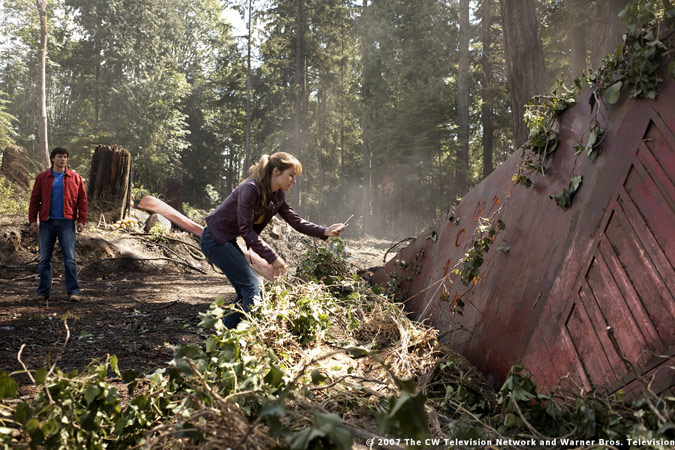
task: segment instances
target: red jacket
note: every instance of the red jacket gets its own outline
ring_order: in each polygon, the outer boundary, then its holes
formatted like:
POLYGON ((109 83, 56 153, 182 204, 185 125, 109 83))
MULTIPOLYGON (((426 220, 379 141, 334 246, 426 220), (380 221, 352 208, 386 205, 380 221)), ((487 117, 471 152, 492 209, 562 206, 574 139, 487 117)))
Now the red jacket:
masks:
MULTIPOLYGON (((64 217, 68 219, 74 219, 79 223, 85 224, 87 213, 87 199, 86 192, 83 181, 80 175, 66 167, 63 180, 64 190, 64 217)), ((30 198, 29 211, 29 222, 32 223, 36 222, 39 214, 40 221, 45 221, 49 219, 49 214, 53 181, 54 177, 51 168, 37 175, 30 198)))

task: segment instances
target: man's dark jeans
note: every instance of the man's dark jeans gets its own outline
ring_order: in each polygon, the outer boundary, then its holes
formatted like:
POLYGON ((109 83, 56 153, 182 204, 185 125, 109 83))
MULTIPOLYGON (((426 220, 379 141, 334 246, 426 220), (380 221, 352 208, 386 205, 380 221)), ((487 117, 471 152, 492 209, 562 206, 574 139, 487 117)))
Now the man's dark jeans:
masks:
POLYGON ((75 260, 76 248, 76 240, 75 221, 71 219, 50 219, 46 221, 40 221, 39 230, 39 247, 40 251, 39 268, 40 282, 38 288, 38 295, 51 296, 52 278, 52 256, 56 239, 58 238, 61 250, 65 268, 65 274, 66 290, 68 295, 80 294, 77 265, 75 260))
MULTIPOLYGON (((222 271, 227 277, 233 286, 237 294, 234 304, 241 307, 247 313, 255 301, 260 299, 261 293, 261 281, 240 249, 236 244, 229 242, 220 245, 207 227, 202 232, 200 243, 201 248, 206 258, 222 271)), ((236 312, 226 316, 223 321, 225 326, 231 329, 236 327, 243 317, 242 313, 236 312)))

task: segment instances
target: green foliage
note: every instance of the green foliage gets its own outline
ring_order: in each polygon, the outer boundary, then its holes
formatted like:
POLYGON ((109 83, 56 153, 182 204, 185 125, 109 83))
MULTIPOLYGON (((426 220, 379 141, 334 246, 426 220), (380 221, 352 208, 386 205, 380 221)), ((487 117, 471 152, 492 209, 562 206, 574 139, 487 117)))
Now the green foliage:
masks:
POLYGON ((551 194, 550 198, 554 200, 558 206, 564 210, 571 206, 572 199, 578 190, 581 184, 582 176, 578 175, 573 177, 570 181, 568 188, 563 190, 560 194, 556 195, 551 194))
POLYGON ((291 335, 298 339, 301 344, 308 344, 313 342, 327 330, 331 323, 330 317, 336 305, 335 299, 328 290, 321 285, 309 282, 298 289, 287 290, 277 286, 272 287, 269 306, 277 311, 276 316, 277 323, 281 329, 287 329, 291 335))
POLYGON ((168 232, 166 225, 158 221, 149 231, 149 235, 150 233, 149 239, 155 242, 161 242, 166 240, 165 238, 168 232))
POLYGON ((669 397, 658 399, 651 396, 636 401, 631 404, 624 402, 622 392, 611 396, 602 395, 595 392, 588 392, 571 396, 555 391, 550 395, 539 393, 535 382, 527 370, 519 366, 513 366, 499 393, 497 405, 500 416, 500 431, 509 434, 516 432, 531 432, 533 426, 547 436, 574 436, 578 439, 596 440, 600 439, 624 442, 628 436, 634 439, 672 440, 675 436, 672 426, 675 399, 669 397))
MULTIPOLYGON (((39 389, 37 396, 29 403, 23 402, 16 404, 14 411, 14 424, 20 432, 19 439, 30 443, 31 447, 40 446, 47 449, 68 448, 123 448, 136 442, 144 431, 162 412, 168 404, 165 391, 151 381, 145 394, 135 397, 124 412, 120 405, 120 398, 116 387, 112 386, 108 380, 108 372, 111 371, 122 377, 117 365, 117 357, 111 356, 103 363, 92 362, 82 375, 75 371, 65 373, 57 368, 53 373, 48 373, 46 369, 40 369, 34 376, 39 389)), ((123 379, 128 383, 134 383, 133 377, 125 373, 123 379)))
MULTIPOLYGON (((630 87, 630 97, 656 98, 658 86, 663 80, 658 73, 662 56, 667 49, 666 45, 659 40, 662 19, 656 11, 659 7, 653 2, 641 0, 629 2, 621 16, 629 25, 629 32, 625 34, 623 44, 614 52, 604 57, 600 69, 586 73, 583 80, 590 88, 589 102, 591 109, 591 119, 587 129, 579 138, 579 143, 573 147, 577 156, 584 152, 593 163, 597 160, 605 132, 599 121, 601 103, 614 104, 618 102, 623 88, 630 87), (586 144, 580 143, 587 134, 586 144)), ((534 173, 546 174, 546 157, 557 148, 557 134, 554 130, 554 125, 560 114, 570 106, 575 104, 575 99, 582 87, 582 80, 574 79, 575 87, 569 90, 560 82, 552 89, 550 95, 534 97, 526 107, 525 120, 530 130, 531 141, 524 146, 521 163, 513 179, 515 183, 530 187, 532 183, 530 176, 534 173)), ((581 183, 581 176, 572 176, 569 186, 559 194, 550 196, 563 210, 568 208, 581 183)))
POLYGON ((182 206, 185 212, 186 216, 193 220, 198 221, 204 224, 204 219, 208 213, 208 211, 193 207, 191 204, 184 202, 182 206))
POLYGON ((631 32, 636 32, 643 26, 653 21, 675 16, 675 7, 665 11, 663 0, 631 0, 626 3, 625 8, 619 13, 619 17, 623 20, 626 25, 631 32))
POLYGON ((490 414, 495 406, 495 399, 490 389, 480 373, 470 366, 464 358, 458 355, 452 355, 439 364, 434 373, 428 394, 444 413, 457 420, 468 419, 472 416, 479 417, 490 414))
POLYGON ((15 380, 8 375, 4 370, 0 370, 0 400, 7 398, 14 398, 16 395, 18 386, 15 380))
POLYGON ((309 250, 305 258, 296 269, 296 277, 304 281, 311 281, 322 282, 328 284, 334 284, 349 276, 352 269, 351 265, 346 261, 346 251, 344 243, 340 238, 332 238, 330 248, 323 247, 309 250))
POLYGON ((378 428, 382 434, 396 436, 401 438, 416 439, 424 439, 428 434, 428 424, 424 406, 427 399, 423 394, 413 395, 405 390, 400 396, 389 398, 387 402, 386 411, 377 417, 378 428))
MULTIPOLYGON (((236 330, 225 329, 222 319, 230 312, 221 296, 200 317, 205 342, 181 347, 168 367, 143 377, 131 370, 120 372, 116 356, 109 357, 104 363, 94 362, 81 373, 42 369, 34 373, 38 393, 32 400, 0 402, 0 444, 10 447, 121 449, 155 444, 207 446, 217 443, 233 447, 258 433, 257 424, 264 423, 269 436, 262 447, 309 449, 320 448, 352 448, 355 440, 345 423, 357 410, 376 423, 381 435, 409 439, 423 439, 431 434, 428 412, 436 408, 452 419, 435 423, 447 437, 496 439, 497 435, 518 438, 534 435, 583 439, 673 439, 675 398, 650 396, 628 405, 620 396, 609 397, 576 389, 571 397, 558 390, 543 395, 527 370, 514 366, 497 397, 468 362, 454 354, 438 361, 430 375, 402 379, 375 351, 362 347, 374 345, 372 336, 363 336, 364 342, 355 340, 363 325, 351 330, 345 325, 356 308, 362 312, 391 308, 397 319, 380 315, 374 325, 378 334, 386 334, 387 321, 395 321, 393 328, 402 334, 406 324, 413 326, 398 307, 377 296, 365 301, 368 287, 359 283, 357 291, 341 299, 321 284, 277 282, 268 288, 264 297, 236 330), (340 352, 340 364, 357 366, 361 357, 383 368, 381 383, 388 394, 367 400, 365 387, 345 380, 361 378, 349 368, 333 375, 334 359, 319 367, 318 350, 333 345, 333 349, 323 357, 329 359, 340 352), (323 330, 329 339, 314 342, 314 347, 298 343, 310 333, 294 334, 293 317, 301 298, 308 309, 325 311, 339 322, 339 329, 323 330), (126 405, 121 404, 120 387, 127 388, 126 405), (115 376, 115 386, 109 376, 115 376)), ((17 385, 12 376, 0 370, 0 400, 17 396, 17 385)), ((394 349, 390 361, 399 362, 409 347, 415 347, 414 334, 423 334, 421 328, 410 330, 403 347, 394 349)), ((424 353, 449 355, 430 341, 424 341, 424 353)), ((368 314, 359 316, 362 325, 369 320, 368 314)))
MULTIPOLYGON (((496 240, 497 233, 505 229, 505 224, 500 218, 496 222, 489 219, 480 218, 480 222, 474 234, 474 238, 471 247, 462 260, 461 268, 455 271, 460 274, 460 280, 465 286, 474 281, 480 275, 480 268, 484 261, 484 254, 488 252, 491 244, 496 240)), ((460 304, 460 309, 463 304, 460 304)))
POLYGON ((557 134, 552 127, 560 115, 570 107, 576 104, 576 98, 580 89, 576 86, 571 88, 564 85, 563 81, 559 80, 551 90, 550 95, 535 97, 529 101, 525 108, 524 119, 530 131, 530 139, 523 147, 522 158, 518 170, 513 179, 516 183, 529 187, 532 183, 531 176, 535 173, 545 174, 548 157, 557 149, 558 143, 557 134))
POLYGON ((17 119, 14 116, 7 112, 7 106, 10 102, 5 98, 7 94, 0 89, 0 150, 4 149, 8 144, 12 143, 17 136, 17 134, 13 126, 17 119))
POLYGON ((28 216, 28 199, 20 197, 17 201, 17 195, 11 183, 3 177, 0 177, 0 214, 8 216, 28 216))
POLYGON ((337 414, 327 414, 315 413, 313 422, 311 427, 306 428, 296 433, 291 440, 291 450, 323 449, 328 448, 339 450, 346 450, 352 448, 353 442, 350 432, 342 427, 342 420, 337 414))
POLYGON ((575 149, 575 154, 578 155, 585 151, 587 155, 592 162, 596 162, 598 155, 598 149, 602 141, 604 134, 604 129, 600 128, 596 123, 590 129, 587 142, 585 146, 578 144, 574 147, 575 149))

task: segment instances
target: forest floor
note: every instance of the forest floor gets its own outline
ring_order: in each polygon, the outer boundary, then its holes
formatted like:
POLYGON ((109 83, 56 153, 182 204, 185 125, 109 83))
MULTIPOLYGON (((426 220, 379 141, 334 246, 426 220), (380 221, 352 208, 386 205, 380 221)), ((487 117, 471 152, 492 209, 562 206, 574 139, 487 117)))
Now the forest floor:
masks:
MULTIPOLYGON (((38 282, 38 239, 21 220, 4 219, 0 226, 0 370, 15 372, 24 369, 35 370, 55 364, 63 370, 84 369, 91 361, 115 354, 121 370, 132 369, 146 373, 167 365, 179 346, 201 342, 199 316, 220 294, 233 301, 235 295, 234 290, 225 277, 204 260, 195 238, 183 232, 171 233, 170 238, 154 242, 151 235, 124 231, 115 232, 90 226, 78 236, 77 257, 83 301, 71 303, 66 296, 62 261, 57 244, 54 254, 54 275, 52 296, 47 303, 32 301, 38 282)), ((298 234, 278 221, 265 238, 286 260, 292 273, 308 249, 317 244, 317 240, 298 234)), ((345 241, 351 262, 360 269, 381 265, 389 242, 373 240, 345 241)), ((19 384, 19 394, 31 396, 34 387, 26 374, 15 377, 19 384)))

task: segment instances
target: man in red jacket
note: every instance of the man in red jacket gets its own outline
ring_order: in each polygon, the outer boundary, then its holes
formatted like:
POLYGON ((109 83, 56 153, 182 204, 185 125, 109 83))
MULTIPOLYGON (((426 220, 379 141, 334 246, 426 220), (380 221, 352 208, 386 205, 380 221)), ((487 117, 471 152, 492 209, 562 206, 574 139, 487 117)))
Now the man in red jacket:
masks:
POLYGON ((65 269, 66 291, 71 302, 81 300, 75 256, 76 250, 76 233, 83 231, 87 213, 87 200, 85 188, 81 176, 67 167, 69 153, 64 147, 58 147, 52 150, 50 157, 52 164, 51 168, 37 175, 31 195, 29 209, 29 219, 31 231, 38 234, 38 214, 40 219, 39 230, 39 247, 40 251, 39 268, 40 282, 34 300, 45 301, 50 298, 52 283, 52 254, 57 237, 60 243, 65 269))

